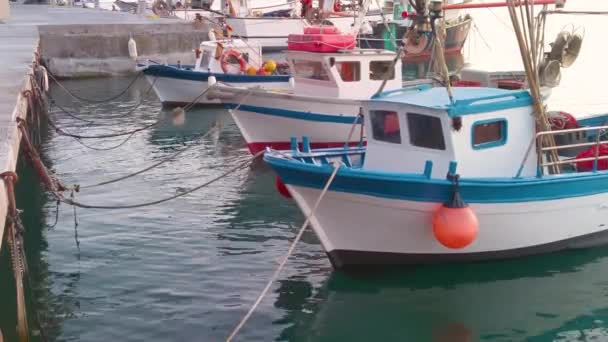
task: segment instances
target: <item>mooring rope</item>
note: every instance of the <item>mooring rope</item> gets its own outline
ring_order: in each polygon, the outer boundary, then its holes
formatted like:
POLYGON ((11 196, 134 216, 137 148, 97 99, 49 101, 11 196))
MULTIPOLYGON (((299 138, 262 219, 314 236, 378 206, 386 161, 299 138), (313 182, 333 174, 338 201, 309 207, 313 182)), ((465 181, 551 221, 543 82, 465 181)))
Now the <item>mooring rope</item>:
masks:
POLYGON ((122 96, 130 89, 134 86, 136 82, 144 73, 140 71, 130 82, 127 87, 117 94, 103 99, 92 99, 81 96, 74 93, 68 89, 50 72, 47 73, 59 87, 65 91, 69 96, 79 101, 83 102, 96 103, 100 103, 112 101, 117 99, 122 96))
POLYGON ((24 235, 23 226, 18 224, 19 214, 16 205, 14 186, 18 179, 16 173, 11 171, 0 173, 0 178, 3 178, 8 204, 6 238, 9 248, 12 269, 14 276, 16 292, 17 310, 17 333, 20 342, 24 342, 28 341, 28 330, 25 295, 24 280, 27 275, 27 262, 25 257, 23 237, 24 235))
POLYGON ((235 172, 247 167, 263 154, 266 151, 261 151, 245 161, 240 163, 210 180, 202 184, 181 193, 158 200, 128 205, 92 205, 78 202, 74 200, 62 198, 62 202, 71 205, 82 208, 93 209, 129 209, 145 207, 160 204, 187 195, 203 188, 218 181, 235 172))
POLYGON ((283 257, 280 263, 262 291, 252 306, 231 333, 225 341, 229 342, 233 340, 260 304, 270 289, 272 285, 277 279, 287 262, 289 258, 293 253, 297 244, 300 240, 317 208, 327 192, 337 173, 340 168, 341 164, 340 162, 333 162, 333 170, 329 178, 312 208, 291 244, 288 250, 283 257))
MULTIPOLYGON (((266 295, 286 264, 289 258, 293 253, 297 244, 300 240, 310 221, 333 181, 342 163, 340 162, 334 162, 333 164, 334 168, 329 178, 322 191, 310 212, 307 216, 305 222, 300 228, 297 234, 283 258, 270 279, 252 306, 231 333, 226 340, 226 342, 232 341, 243 327, 266 295)), ((360 117, 362 121, 360 143, 363 139, 363 114, 360 112, 355 118, 351 126, 348 137, 346 139, 345 145, 348 146, 354 134, 354 133, 360 117)), ((276 152, 290 159, 293 159, 279 151, 276 152)))
POLYGON ((147 125, 131 130, 122 132, 110 133, 95 135, 87 135, 77 134, 69 132, 64 129, 59 127, 53 120, 49 118, 49 123, 52 128, 60 135, 66 136, 78 139, 101 139, 119 137, 130 135, 153 128, 157 126, 169 118, 166 118, 159 120, 147 125))
MULTIPOLYGON (((167 117, 150 124, 130 131, 95 135, 84 135, 76 134, 66 131, 58 126, 48 115, 47 119, 49 123, 59 135, 71 137, 75 139, 78 143, 87 148, 97 151, 106 151, 115 149, 121 147, 137 133, 143 131, 153 128, 173 118, 167 117), (116 137, 120 137, 122 136, 127 136, 122 142, 110 147, 94 147, 83 142, 82 139, 100 139, 116 137)), ((213 88, 216 85, 212 85, 207 88, 192 101, 183 108, 184 113, 196 105, 197 101, 213 88)))
MULTIPOLYGON (((101 182, 94 184, 82 186, 79 186, 79 189, 84 189, 93 188, 114 183, 133 177, 146 172, 166 163, 173 160, 182 154, 196 146, 196 143, 191 143, 191 144, 183 148, 163 159, 158 162, 151 165, 147 167, 137 171, 114 179, 101 182)), ((198 139, 201 140, 213 133, 215 133, 216 128, 212 128, 202 136, 198 139)))
MULTIPOLYGON (((85 122, 89 125, 96 123, 94 120, 85 119, 74 113, 68 110, 64 107, 58 104, 56 100, 51 96, 49 94, 50 104, 55 106, 60 109, 63 113, 76 120, 80 121, 85 122)), ((137 104, 128 111, 119 115, 121 117, 125 117, 130 115, 136 111, 141 106, 148 95, 155 85, 158 78, 156 77, 147 89, 140 98, 137 104)), ((89 113, 90 117, 93 114, 89 113)))

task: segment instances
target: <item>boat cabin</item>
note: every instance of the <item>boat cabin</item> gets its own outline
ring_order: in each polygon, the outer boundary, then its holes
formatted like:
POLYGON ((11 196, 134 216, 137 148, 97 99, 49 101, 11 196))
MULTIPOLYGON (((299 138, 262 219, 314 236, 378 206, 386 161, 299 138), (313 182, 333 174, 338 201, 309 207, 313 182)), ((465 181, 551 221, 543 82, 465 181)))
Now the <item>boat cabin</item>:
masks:
POLYGON ((238 56, 249 66, 259 69, 263 65, 262 49, 260 44, 252 41, 245 41, 241 39, 224 39, 220 40, 212 40, 201 42, 199 49, 196 50, 197 56, 195 67, 195 71, 209 72, 214 73, 224 73, 222 66, 222 56, 234 50, 237 57, 230 57, 227 60, 228 73, 235 74, 242 73, 241 66, 238 56))
POLYGON ((426 84, 383 93, 364 103, 365 126, 367 141, 367 150, 363 168, 388 172, 425 174, 433 178, 445 178, 453 161, 457 161, 457 174, 468 177, 498 177, 533 176, 537 174, 537 159, 535 149, 528 149, 536 134, 531 95, 526 91, 517 91, 493 88, 453 88, 453 103, 449 97, 445 87, 432 88, 426 84), (527 152, 531 153, 522 163, 527 152))
POLYGON ((384 89, 388 90, 402 88, 401 63, 399 59, 394 66, 395 52, 386 50, 356 49, 354 50, 343 50, 327 53, 292 50, 287 51, 287 60, 295 81, 294 92, 301 95, 356 99, 368 99, 378 91, 384 79, 388 79, 384 89))

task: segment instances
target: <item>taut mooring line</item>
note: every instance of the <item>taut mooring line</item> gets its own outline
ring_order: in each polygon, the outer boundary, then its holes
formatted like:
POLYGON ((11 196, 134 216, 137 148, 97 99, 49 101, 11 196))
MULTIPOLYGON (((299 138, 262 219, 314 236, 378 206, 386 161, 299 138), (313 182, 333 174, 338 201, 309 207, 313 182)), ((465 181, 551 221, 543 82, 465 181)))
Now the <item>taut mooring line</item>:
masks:
POLYGON ((297 244, 303 235, 312 217, 316 211, 321 201, 327 192, 337 173, 340 168, 341 164, 340 162, 333 162, 333 170, 320 195, 299 230, 298 233, 292 242, 288 250, 275 270, 275 271, 258 297, 252 306, 231 333, 226 340, 226 342, 231 342, 243 327, 267 294, 271 287, 278 277, 286 264, 289 258, 293 253, 297 244))

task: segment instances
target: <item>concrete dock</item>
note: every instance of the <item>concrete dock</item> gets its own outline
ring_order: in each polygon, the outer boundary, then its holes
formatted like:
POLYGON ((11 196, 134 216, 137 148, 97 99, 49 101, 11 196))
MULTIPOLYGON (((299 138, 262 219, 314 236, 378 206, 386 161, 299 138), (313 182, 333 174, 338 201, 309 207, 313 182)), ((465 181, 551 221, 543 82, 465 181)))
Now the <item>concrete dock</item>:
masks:
MULTIPOLYGON (((197 47, 200 42, 207 39, 207 27, 196 27, 191 23, 170 19, 151 18, 127 13, 81 8, 52 7, 45 5, 23 5, 10 3, 10 18, 0 23, 0 60, 4 66, 0 70, 0 172, 15 170, 19 152, 21 138, 16 123, 18 117, 24 118, 27 114, 27 99, 21 94, 31 86, 29 82, 36 51, 40 51, 41 57, 50 67, 50 71, 64 77, 109 75, 118 74, 134 70, 135 62, 129 58, 127 44, 130 34, 137 41, 140 56, 156 58, 163 56, 162 62, 175 62, 166 57, 179 59, 184 63, 189 63, 193 57, 192 49, 197 47)), ((7 213, 7 203, 5 185, 0 181, 0 249, 4 232, 4 224, 7 213)))

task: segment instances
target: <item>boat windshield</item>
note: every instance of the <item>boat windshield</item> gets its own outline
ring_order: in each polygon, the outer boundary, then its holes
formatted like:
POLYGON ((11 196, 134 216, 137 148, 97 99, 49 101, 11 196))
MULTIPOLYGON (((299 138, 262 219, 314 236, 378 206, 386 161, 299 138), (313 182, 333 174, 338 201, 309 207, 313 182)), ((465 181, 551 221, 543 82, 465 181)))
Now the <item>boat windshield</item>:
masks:
POLYGON ((296 77, 318 80, 327 81, 329 80, 329 76, 326 70, 323 65, 321 61, 297 60, 293 60, 294 69, 294 73, 296 77))

